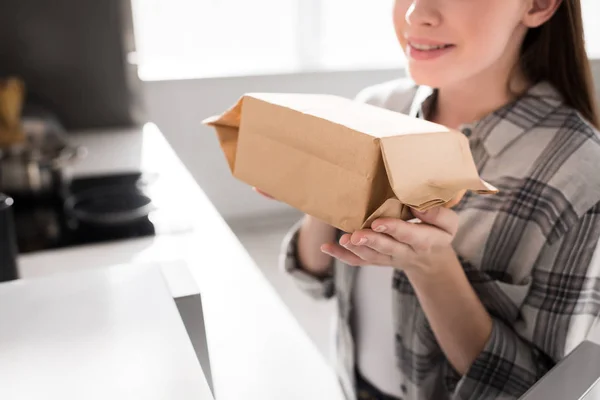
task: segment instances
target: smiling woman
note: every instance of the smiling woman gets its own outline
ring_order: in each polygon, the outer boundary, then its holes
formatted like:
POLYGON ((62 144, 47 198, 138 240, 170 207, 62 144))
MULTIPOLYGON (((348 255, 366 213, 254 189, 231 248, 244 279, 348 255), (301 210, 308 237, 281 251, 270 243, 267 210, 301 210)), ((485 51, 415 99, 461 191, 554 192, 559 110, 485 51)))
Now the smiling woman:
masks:
MULTIPOLYGON (((498 196, 465 196, 453 209, 439 208, 413 214, 418 220, 378 218, 366 229, 342 232, 314 221, 320 216, 308 215, 290 231, 283 245, 282 266, 306 292, 320 298, 335 297, 336 369, 348 400, 395 399, 518 399, 589 334, 600 315, 600 308, 594 297, 600 295, 597 243, 600 237, 600 187, 595 160, 600 159, 599 118, 592 94, 593 87, 584 42, 581 0, 395 0, 393 17, 397 39, 406 55, 409 80, 397 79, 366 88, 357 96, 357 100, 460 130, 467 138, 480 177, 499 189, 498 196), (319 243, 315 237, 339 239, 319 243)), ((437 141, 430 148, 445 147, 437 141)))

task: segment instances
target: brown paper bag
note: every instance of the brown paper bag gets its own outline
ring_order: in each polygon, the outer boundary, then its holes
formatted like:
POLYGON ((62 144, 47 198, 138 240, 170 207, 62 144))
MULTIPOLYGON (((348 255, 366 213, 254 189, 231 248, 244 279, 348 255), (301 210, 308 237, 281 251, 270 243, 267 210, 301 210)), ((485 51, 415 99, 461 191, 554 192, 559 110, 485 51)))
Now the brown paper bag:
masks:
POLYGON ((234 107, 220 115, 206 119, 203 123, 215 127, 222 148, 234 176, 246 183, 256 187, 285 203, 347 232, 352 232, 367 226, 377 217, 411 218, 410 207, 422 210, 445 204, 469 190, 484 194, 497 193, 496 189, 479 178, 470 150, 467 138, 461 133, 433 123, 370 105, 331 95, 254 93, 244 95, 234 107))

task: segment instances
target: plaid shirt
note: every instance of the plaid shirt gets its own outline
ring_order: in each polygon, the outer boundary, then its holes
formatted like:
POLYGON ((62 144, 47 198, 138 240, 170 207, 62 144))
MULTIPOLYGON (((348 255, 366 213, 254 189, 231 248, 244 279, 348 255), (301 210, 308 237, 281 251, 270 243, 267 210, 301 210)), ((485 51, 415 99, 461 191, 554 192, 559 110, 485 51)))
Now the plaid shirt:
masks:
MULTIPOLYGON (((600 234, 600 140, 597 132, 575 111, 563 103, 559 94, 548 83, 540 83, 531 88, 523 97, 472 124, 460 128, 468 136, 475 161, 481 177, 501 190, 497 196, 466 195, 456 209, 460 217, 460 228, 453 244, 469 280, 493 319, 492 334, 484 349, 464 376, 460 376, 449 363, 436 340, 405 273, 396 270, 392 283, 397 366, 403 379, 398 384, 406 394, 405 399, 515 399, 522 395, 556 363, 587 337, 600 313, 600 252, 596 252, 600 234)), ((337 262, 329 279, 318 280, 303 271, 296 258, 297 225, 286 238, 282 260, 284 267, 304 289, 316 297, 328 298, 334 296, 337 303, 336 358, 339 380, 348 400, 356 399, 354 375, 355 361, 351 322, 351 295, 356 269, 337 262)), ((427 87, 417 87, 407 80, 398 80, 368 88, 359 95, 359 100, 415 116, 427 115, 437 93, 427 87)))

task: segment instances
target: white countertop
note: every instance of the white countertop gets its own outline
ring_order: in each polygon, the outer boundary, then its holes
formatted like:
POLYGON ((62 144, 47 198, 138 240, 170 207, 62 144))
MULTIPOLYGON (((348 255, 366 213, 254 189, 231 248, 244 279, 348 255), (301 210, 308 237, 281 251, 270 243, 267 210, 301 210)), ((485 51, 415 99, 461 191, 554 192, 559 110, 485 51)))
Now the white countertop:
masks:
POLYGON ((211 392, 161 270, 155 267, 133 266, 126 268, 118 266, 9 282, 0 285, 0 314, 3 318, 0 333, 0 399, 79 399, 212 400, 211 392))
POLYGON ((173 192, 164 193, 164 202, 176 201, 183 214, 195 228, 189 231, 127 241, 31 254, 19 258, 21 274, 24 279, 60 272, 125 264, 155 264, 165 268, 187 266, 202 296, 215 392, 217 400, 261 399, 292 400, 321 399, 334 400, 343 398, 333 371, 278 296, 230 229, 181 163, 156 126, 148 123, 141 132, 137 131, 75 135, 75 141, 89 148, 89 157, 76 169, 76 174, 83 175, 140 170, 158 172, 173 192))

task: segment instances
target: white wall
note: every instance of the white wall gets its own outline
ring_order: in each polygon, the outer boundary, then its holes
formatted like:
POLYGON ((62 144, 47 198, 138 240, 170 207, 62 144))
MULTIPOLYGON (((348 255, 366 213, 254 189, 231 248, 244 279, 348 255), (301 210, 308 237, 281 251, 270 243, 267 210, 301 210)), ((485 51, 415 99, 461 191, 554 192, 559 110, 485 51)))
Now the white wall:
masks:
POLYGON ((232 105, 244 92, 291 92, 328 93, 352 97, 361 89, 369 85, 401 76, 402 71, 383 70, 325 73, 315 73, 269 76, 241 77, 150 82, 145 83, 146 106, 149 119, 159 126, 186 166, 217 208, 226 219, 237 218, 287 210, 287 206, 263 199, 246 186, 232 177, 219 146, 214 131, 200 124, 204 118, 223 111, 232 105))
MULTIPOLYGON (((149 119, 158 125, 196 180, 225 218, 230 219, 283 211, 287 210, 287 206, 263 199, 243 184, 232 178, 213 131, 200 124, 204 118, 220 112, 230 106, 245 92, 267 91, 329 93, 352 97, 362 88, 372 84, 401 76, 402 72, 390 70, 360 71, 229 78, 150 82, 145 83, 146 104, 149 119)), ((593 65, 597 91, 600 100, 600 60, 596 60, 593 65)))
MULTIPOLYGON (((596 98, 598 102, 598 106, 600 109, 600 58, 596 58, 591 62, 592 68, 592 73, 595 81, 596 93, 596 98)), ((600 53, 598 53, 598 57, 600 57, 600 53)))

